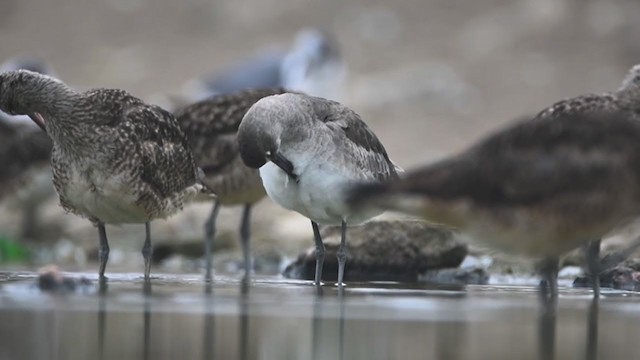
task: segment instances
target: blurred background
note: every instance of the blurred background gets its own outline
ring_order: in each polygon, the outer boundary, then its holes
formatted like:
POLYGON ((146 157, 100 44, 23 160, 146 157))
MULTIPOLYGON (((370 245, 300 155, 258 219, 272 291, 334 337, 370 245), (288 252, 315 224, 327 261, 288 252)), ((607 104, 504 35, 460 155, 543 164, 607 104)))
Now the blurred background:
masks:
MULTIPOLYGON (((334 97, 360 113, 384 143, 392 159, 407 170, 460 150, 487 133, 520 116, 533 114, 559 99, 591 92, 604 92, 618 88, 628 68, 640 61, 640 3, 630 0, 490 0, 467 2, 408 0, 384 1, 368 0, 336 1, 248 0, 244 1, 170 0, 107 0, 99 2, 76 0, 3 0, 0 11, 0 62, 18 56, 36 56, 49 62, 60 79, 77 88, 110 87, 124 89, 148 101, 166 104, 184 95, 192 80, 224 72, 247 59, 290 49, 302 28, 320 28, 333 36, 346 67, 341 89, 334 97)), ((86 266, 97 246, 96 233, 88 221, 63 213, 52 196, 40 209, 42 221, 32 240, 53 251, 37 252, 38 261, 68 264, 68 270, 86 266)), ((278 248, 278 256, 293 256, 313 243, 307 219, 283 210, 265 198, 255 209, 253 234, 255 254, 267 254, 278 248)), ((152 226, 155 244, 196 243, 202 238, 202 227, 211 205, 189 205, 186 211, 166 221, 155 221, 152 226)), ((124 268, 141 271, 142 226, 107 227, 112 250, 108 271, 124 268)), ((239 259, 236 237, 240 211, 223 207, 218 223, 217 250, 229 249, 230 257, 239 259)), ((21 197, 20 193, 3 198, 0 213, 0 235, 11 239, 20 238, 22 213, 17 210, 21 197)), ((185 268, 179 261, 174 268, 185 268)))

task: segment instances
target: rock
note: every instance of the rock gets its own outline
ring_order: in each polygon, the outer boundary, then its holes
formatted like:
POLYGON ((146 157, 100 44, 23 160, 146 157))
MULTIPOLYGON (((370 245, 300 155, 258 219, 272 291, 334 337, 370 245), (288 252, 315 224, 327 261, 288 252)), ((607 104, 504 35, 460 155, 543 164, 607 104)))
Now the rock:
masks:
POLYGON ((435 284, 460 285, 486 285, 489 281, 489 275, 485 269, 481 268, 447 268, 449 269, 431 270, 426 272, 418 276, 418 281, 435 284))
MULTIPOLYGON (((449 228, 420 221, 410 220, 408 221, 373 221, 357 227, 349 228, 347 235, 348 257, 345 269, 345 281, 417 281, 419 275, 427 270, 456 267, 462 262, 467 253, 467 246, 457 238, 457 233, 449 228)), ((322 233, 326 248, 326 252, 322 280, 333 281, 337 280, 337 260, 336 255, 340 240, 340 229, 335 227, 325 229, 322 233)), ((313 280, 315 273, 315 247, 312 247, 298 256, 297 260, 286 267, 283 276, 290 278, 313 280)))
POLYGON ((83 277, 78 279, 64 276, 64 275, 56 265, 50 265, 40 269, 38 278, 37 279, 37 286, 41 291, 52 292, 73 292, 80 289, 90 287, 92 286, 91 281, 83 277))
MULTIPOLYGON (((640 259, 634 259, 628 260, 612 268, 606 270, 600 274, 600 283, 601 287, 606 287, 616 289, 634 291, 640 291, 640 259)), ((587 276, 583 275, 576 278, 573 283, 573 287, 591 287, 591 282, 587 276)))

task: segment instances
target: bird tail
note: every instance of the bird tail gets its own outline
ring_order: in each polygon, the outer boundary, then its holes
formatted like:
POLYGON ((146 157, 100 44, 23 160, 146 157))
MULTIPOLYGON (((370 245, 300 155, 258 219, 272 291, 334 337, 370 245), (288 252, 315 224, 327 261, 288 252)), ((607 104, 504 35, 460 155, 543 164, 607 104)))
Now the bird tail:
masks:
POLYGON ((383 199, 390 189, 390 183, 361 183, 350 187, 347 191, 347 204, 351 207, 355 209, 366 207, 373 207, 371 206, 380 207, 381 205, 380 200, 383 199))

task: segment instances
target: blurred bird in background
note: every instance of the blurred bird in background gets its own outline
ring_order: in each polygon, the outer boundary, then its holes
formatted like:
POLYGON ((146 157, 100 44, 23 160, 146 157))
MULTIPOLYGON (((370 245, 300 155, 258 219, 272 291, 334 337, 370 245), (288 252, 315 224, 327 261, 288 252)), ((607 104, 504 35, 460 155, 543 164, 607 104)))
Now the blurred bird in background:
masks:
MULTIPOLYGON (((48 135, 33 123, 29 117, 24 115, 11 115, 0 111, 0 200, 12 199, 14 205, 22 211, 20 237, 24 239, 35 240, 40 236, 39 207, 55 193, 52 184, 52 175, 49 163, 53 144, 48 135)), ((43 60, 35 57, 14 57, 0 65, 0 73, 23 69, 55 77, 52 67, 43 60)))
POLYGON ((184 94, 190 101, 199 101, 214 95, 234 92, 247 89, 282 87, 292 91, 298 91, 314 96, 337 100, 342 99, 344 84, 347 73, 347 65, 342 57, 337 40, 328 32, 313 28, 305 28, 298 32, 295 40, 289 50, 285 52, 280 52, 272 50, 265 51, 252 58, 241 61, 230 67, 217 73, 189 81, 184 88, 184 94))

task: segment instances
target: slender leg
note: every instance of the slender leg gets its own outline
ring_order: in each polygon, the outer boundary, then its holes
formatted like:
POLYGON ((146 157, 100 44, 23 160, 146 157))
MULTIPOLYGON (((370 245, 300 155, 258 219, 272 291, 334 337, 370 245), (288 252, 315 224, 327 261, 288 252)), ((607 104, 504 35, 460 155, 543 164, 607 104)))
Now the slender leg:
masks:
POLYGON ((110 249, 109 248, 108 241, 106 233, 105 225, 102 223, 98 223, 97 228, 98 226, 99 240, 99 251, 98 253, 100 265, 99 270, 99 277, 101 281, 105 279, 104 273, 105 273, 106 266, 109 256, 110 249))
POLYGON ((251 268, 252 268, 251 263, 250 238, 250 224, 251 208, 251 204, 245 204, 243 211, 240 229, 240 233, 241 245, 243 253, 244 261, 244 270, 245 272, 243 280, 244 282, 248 283, 250 278, 251 268))
POLYGON ((213 242, 215 234, 215 225, 218 214, 220 208, 220 204, 216 199, 209 218, 205 224, 205 256, 206 266, 205 281, 210 282, 212 278, 211 270, 212 268, 212 254, 213 242))
POLYGON ((587 269, 587 274, 590 279, 593 291, 594 298, 598 298, 600 293, 600 283, 599 278, 600 270, 600 246, 601 240, 592 241, 585 245, 585 250, 587 269))
POLYGON ((313 230, 316 249, 316 260, 315 281, 315 285, 319 288, 322 284, 321 280, 325 253, 325 247, 319 232, 318 224, 312 220, 311 222, 313 230))
POLYGON ((150 222, 145 222, 145 229, 146 235, 144 244, 142 250, 142 254, 144 259, 145 267, 145 281, 149 280, 150 269, 151 265, 151 258, 153 251, 151 243, 150 228, 150 222))
POLYGON ((543 298, 556 298, 558 294, 557 282, 557 278, 559 269, 559 260, 556 256, 542 260, 538 265, 539 271, 543 278, 540 287, 541 294, 543 298))
POLYGON ((345 266, 348 254, 346 246, 346 236, 347 224, 343 219, 341 226, 341 241, 340 246, 337 252, 338 266, 338 283, 339 287, 343 287, 344 285, 343 281, 344 275, 345 266))

